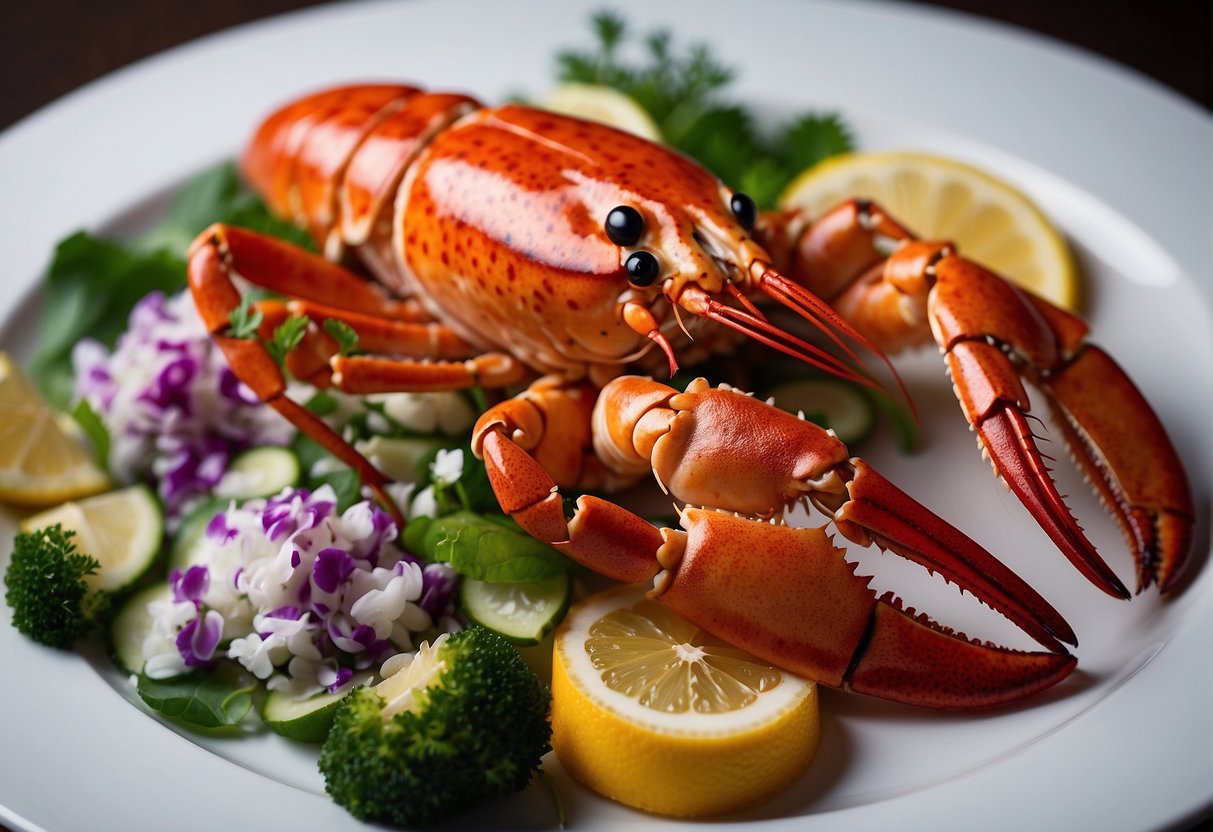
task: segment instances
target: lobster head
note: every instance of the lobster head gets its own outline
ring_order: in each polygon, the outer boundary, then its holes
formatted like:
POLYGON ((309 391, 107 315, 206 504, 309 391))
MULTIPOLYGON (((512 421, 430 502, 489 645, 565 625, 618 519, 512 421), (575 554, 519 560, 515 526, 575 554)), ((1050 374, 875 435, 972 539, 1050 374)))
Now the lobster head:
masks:
MULTIPOLYGON (((870 380, 834 355, 769 322, 750 298, 760 294, 772 298, 823 330, 854 360, 839 334, 866 344, 819 299, 774 271, 770 256, 752 233, 759 215, 755 203, 676 151, 628 133, 570 117, 514 105, 475 112, 433 140, 412 181, 405 214, 405 242, 413 242, 410 227, 427 227, 450 232, 437 238, 429 256, 415 244, 406 258, 414 275, 431 274, 430 291, 451 291, 438 276, 465 269, 458 257, 477 258, 466 271, 484 274, 484 259, 506 278, 499 294, 519 309, 509 322, 514 345, 527 339, 528 319, 540 304, 543 332, 534 335, 540 365, 554 342, 565 356, 598 364, 627 363, 652 347, 637 334, 662 347, 674 372, 679 364, 669 338, 680 328, 690 336, 700 328, 695 318, 713 321, 832 373, 870 384, 870 380), (446 237, 465 241, 453 251, 441 244, 446 237)), ((476 300, 469 293, 445 306, 449 311, 476 300)))

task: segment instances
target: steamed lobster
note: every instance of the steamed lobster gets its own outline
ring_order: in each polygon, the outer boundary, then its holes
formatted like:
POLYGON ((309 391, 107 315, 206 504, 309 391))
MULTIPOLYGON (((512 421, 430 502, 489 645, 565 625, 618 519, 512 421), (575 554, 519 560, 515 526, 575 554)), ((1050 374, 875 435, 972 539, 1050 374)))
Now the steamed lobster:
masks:
POLYGON ((807 678, 893 700, 936 707, 980 707, 1014 700, 1063 680, 1077 664, 1061 643, 1078 643, 1068 623, 1038 593, 976 543, 850 454, 833 434, 732 389, 697 380, 683 392, 627 372, 743 336, 842 376, 866 382, 871 377, 834 354, 938 342, 966 416, 997 470, 1060 549, 1096 586, 1120 598, 1130 594, 1095 552, 1058 494, 1034 441, 1021 376, 1044 390, 1076 455, 1119 522, 1138 560, 1138 587, 1174 588, 1192 547, 1194 508, 1183 468, 1157 416, 1114 361, 1085 340, 1086 324, 955 254, 950 244, 919 241, 874 205, 854 200, 811 222, 795 213, 758 214, 754 203, 676 152, 617 130, 517 105, 487 108, 465 95, 430 93, 399 84, 329 89, 288 104, 264 121, 242 160, 243 173, 274 210, 308 227, 328 260, 240 228, 213 226, 194 241, 188 277, 198 310, 237 375, 264 400, 346 463, 384 500, 385 478, 325 424, 286 396, 283 374, 259 340, 233 336, 229 316, 243 303, 233 273, 289 299, 261 302, 263 336, 290 313, 311 318, 307 336, 287 357, 287 369, 301 379, 355 393, 530 386, 484 413, 474 429, 473 451, 484 459, 499 503, 528 532, 598 572, 625 582, 654 581, 653 595, 705 630, 807 678), (849 541, 886 548, 941 574, 1008 618, 1047 649, 1024 652, 966 639, 868 588, 823 530, 783 524, 784 510, 802 501, 817 506, 849 541), (583 495, 567 517, 559 488, 616 489, 651 474, 681 503, 681 528, 658 528, 606 499, 583 495), (755 295, 794 311, 835 342, 826 350, 768 321, 755 295), (322 325, 333 318, 354 328, 362 354, 344 355, 322 325), (352 255, 380 285, 334 263, 352 255))

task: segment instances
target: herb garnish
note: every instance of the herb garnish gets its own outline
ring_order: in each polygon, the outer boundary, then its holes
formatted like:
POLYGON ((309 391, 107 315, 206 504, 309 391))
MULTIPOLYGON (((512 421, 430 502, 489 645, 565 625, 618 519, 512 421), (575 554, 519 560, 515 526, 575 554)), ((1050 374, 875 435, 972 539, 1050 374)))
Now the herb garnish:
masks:
POLYGON ((718 62, 705 44, 691 44, 683 55, 673 51, 669 31, 653 31, 642 38, 648 60, 628 64, 619 52, 629 35, 625 22, 611 12, 600 12, 591 19, 598 46, 590 51, 565 50, 556 56, 560 81, 610 86, 628 95, 653 117, 667 143, 707 166, 729 186, 750 195, 763 208, 772 208, 781 192, 796 174, 828 157, 853 149, 851 134, 836 113, 805 113, 767 133, 759 130, 752 114, 746 108, 726 100, 721 93, 734 77, 734 71, 718 62))

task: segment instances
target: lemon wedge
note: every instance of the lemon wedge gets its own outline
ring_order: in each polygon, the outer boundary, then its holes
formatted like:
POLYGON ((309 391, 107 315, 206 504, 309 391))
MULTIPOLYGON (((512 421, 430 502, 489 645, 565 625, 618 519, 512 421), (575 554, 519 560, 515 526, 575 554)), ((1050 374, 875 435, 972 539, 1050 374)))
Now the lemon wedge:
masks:
POLYGON ((23 519, 20 524, 22 531, 31 532, 57 524, 76 533, 74 540, 77 550, 96 559, 100 565, 96 573, 85 578, 94 588, 113 593, 127 588, 142 576, 156 561, 162 545, 164 529, 161 508, 147 486, 138 485, 119 490, 65 503, 23 519))
POLYGON ((598 122, 627 131, 651 141, 662 141, 662 136, 658 127, 651 117, 634 99, 615 89, 607 86, 577 83, 566 83, 555 89, 542 104, 545 109, 579 118, 598 122))
POLYGON ((816 686, 718 641, 645 596, 639 587, 620 587, 597 594, 574 606, 557 632, 553 661, 552 694, 552 746, 565 769, 586 786, 625 805, 664 815, 695 818, 753 806, 786 788, 805 771, 817 748, 820 727, 816 686))
POLYGON ((53 411, 7 354, 0 353, 0 501, 24 506, 41 507, 100 492, 110 485, 107 476, 93 461, 87 450, 62 430, 53 411))
POLYGON ((1063 237, 1028 197, 1009 184, 975 167, 944 157, 912 152, 847 153, 805 170, 788 186, 780 200, 780 206, 804 208, 812 218, 853 196, 875 201, 920 238, 955 242, 960 253, 1064 308, 1076 309, 1079 298, 1079 277, 1063 237))

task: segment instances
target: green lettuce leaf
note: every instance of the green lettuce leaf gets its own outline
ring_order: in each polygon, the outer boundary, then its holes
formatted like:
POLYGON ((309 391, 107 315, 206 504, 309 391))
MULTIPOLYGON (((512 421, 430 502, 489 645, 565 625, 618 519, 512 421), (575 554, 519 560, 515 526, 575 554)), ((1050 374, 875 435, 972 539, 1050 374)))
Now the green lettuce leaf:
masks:
POLYGON ((137 689, 140 696, 149 707, 165 716, 197 727, 210 729, 231 727, 240 723, 251 709, 256 683, 243 673, 223 673, 210 670, 197 670, 182 676, 158 680, 141 674, 138 678, 137 689))
POLYGON ((528 535, 510 518, 499 515, 481 515, 466 511, 458 511, 437 519, 415 518, 408 523, 405 533, 406 548, 430 561, 447 563, 458 573, 468 578, 494 583, 517 583, 544 580, 567 570, 571 564, 558 551, 528 535))

